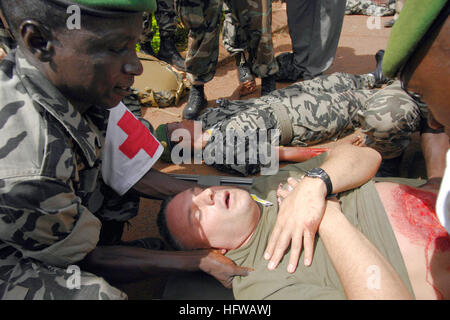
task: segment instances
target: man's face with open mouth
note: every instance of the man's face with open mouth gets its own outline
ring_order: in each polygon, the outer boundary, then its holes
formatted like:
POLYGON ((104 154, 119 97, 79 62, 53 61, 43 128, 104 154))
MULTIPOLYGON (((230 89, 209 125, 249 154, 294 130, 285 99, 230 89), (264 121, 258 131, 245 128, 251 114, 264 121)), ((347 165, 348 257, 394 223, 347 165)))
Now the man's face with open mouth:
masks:
POLYGON ((199 188, 192 188, 176 196, 167 207, 167 221, 169 229, 174 237, 187 248, 211 247, 221 249, 233 249, 238 247, 244 243, 251 234, 259 219, 259 209, 247 191, 239 188, 226 186, 216 186, 205 189, 199 188))

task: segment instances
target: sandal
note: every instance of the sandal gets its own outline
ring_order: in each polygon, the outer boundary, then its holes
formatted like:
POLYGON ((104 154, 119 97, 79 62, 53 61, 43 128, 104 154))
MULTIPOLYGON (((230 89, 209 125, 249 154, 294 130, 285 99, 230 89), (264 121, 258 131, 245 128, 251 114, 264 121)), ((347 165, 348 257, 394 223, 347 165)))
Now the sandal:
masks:
POLYGON ((250 94, 256 91, 256 82, 252 74, 249 66, 243 54, 236 56, 236 61, 238 69, 238 77, 240 84, 239 92, 240 96, 245 96, 250 94))

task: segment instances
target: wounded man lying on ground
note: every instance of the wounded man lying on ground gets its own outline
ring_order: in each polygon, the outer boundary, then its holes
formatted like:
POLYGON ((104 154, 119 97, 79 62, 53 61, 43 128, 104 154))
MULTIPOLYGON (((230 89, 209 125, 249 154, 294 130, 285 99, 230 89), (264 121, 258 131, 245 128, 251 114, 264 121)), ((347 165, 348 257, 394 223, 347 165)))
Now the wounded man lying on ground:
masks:
MULTIPOLYGON (((379 80, 373 73, 362 75, 353 75, 342 73, 335 73, 330 75, 321 76, 311 80, 297 83, 285 88, 276 90, 263 97, 246 100, 220 100, 217 107, 207 109, 197 120, 201 122, 201 130, 208 134, 203 136, 204 141, 196 145, 203 149, 203 158, 206 164, 212 165, 219 170, 246 175, 253 175, 272 164, 270 160, 274 156, 270 153, 271 145, 306 147, 335 140, 346 136, 359 128, 365 134, 364 144, 377 150, 385 160, 399 157, 409 144, 413 132, 421 130, 421 120, 426 110, 421 106, 401 88, 400 82, 396 81, 381 90, 373 89, 379 80), (244 143, 228 142, 235 136, 238 142, 245 138, 244 143)), ((195 138, 193 124, 188 120, 178 123, 164 124, 157 128, 156 133, 159 141, 167 146, 162 159, 174 161, 174 156, 181 147, 171 152, 175 144, 169 140, 179 141, 173 134, 176 129, 188 129, 191 137, 195 138)), ((324 150, 304 150, 292 147, 295 157, 284 156, 280 153, 279 161, 303 161, 324 150)))
MULTIPOLYGON (((233 281, 233 294, 236 299, 405 299, 413 297, 420 299, 436 299, 449 298, 450 292, 448 266, 450 255, 450 236, 436 219, 434 208, 436 197, 435 193, 396 183, 370 181, 359 187, 346 192, 340 191, 347 189, 338 183, 346 177, 338 179, 329 164, 335 150, 331 150, 326 160, 328 152, 304 163, 284 167, 277 175, 258 177, 249 191, 229 186, 213 187, 205 189, 196 188, 182 192, 168 202, 160 213, 159 221, 162 232, 176 246, 188 249, 210 247, 220 249, 237 264, 254 269, 248 277, 235 277, 233 281), (322 200, 325 212, 318 228, 318 235, 315 239, 313 258, 308 267, 301 263, 296 267, 291 254, 302 240, 298 238, 282 256, 279 264, 267 262, 267 247, 272 238, 283 210, 288 206, 292 210, 292 195, 300 200, 298 189, 305 191, 304 185, 320 179, 300 178, 304 173, 318 166, 329 172, 333 186, 332 193, 341 192, 332 200, 322 200), (290 194, 288 189, 281 186, 286 180, 293 189, 290 194)), ((371 149, 346 145, 338 152, 347 153, 348 163, 342 166, 353 166, 355 175, 366 166, 378 166, 380 158, 371 149)), ((304 242, 305 250, 301 253, 300 262, 307 254, 307 237, 304 242)), ((309 207, 307 198, 301 207, 307 215, 309 207)))

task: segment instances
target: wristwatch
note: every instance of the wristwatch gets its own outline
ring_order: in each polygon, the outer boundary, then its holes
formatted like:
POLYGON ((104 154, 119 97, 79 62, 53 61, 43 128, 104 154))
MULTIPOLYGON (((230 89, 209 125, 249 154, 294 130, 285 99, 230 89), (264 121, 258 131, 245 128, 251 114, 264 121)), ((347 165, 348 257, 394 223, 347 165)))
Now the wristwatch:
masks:
POLYGON ((327 193, 326 197, 328 197, 332 194, 333 188, 331 180, 328 174, 321 168, 313 168, 306 172, 305 177, 318 178, 320 178, 325 184, 327 189, 327 193))

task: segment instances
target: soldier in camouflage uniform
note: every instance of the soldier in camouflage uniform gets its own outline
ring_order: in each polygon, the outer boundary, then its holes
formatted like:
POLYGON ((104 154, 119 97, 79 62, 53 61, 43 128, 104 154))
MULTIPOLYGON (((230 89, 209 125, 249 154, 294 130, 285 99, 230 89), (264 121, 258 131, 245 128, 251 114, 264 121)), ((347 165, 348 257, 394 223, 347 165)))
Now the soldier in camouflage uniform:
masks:
POLYGON ((105 183, 102 176, 102 164, 109 109, 118 104, 125 93, 124 85, 142 72, 142 67, 136 55, 135 46, 141 30, 143 8, 152 10, 152 1, 112 1, 103 9, 92 9, 88 0, 69 1, 17 0, 2 0, 1 7, 19 47, 13 50, 0 63, 0 299, 125 299, 126 295, 105 281, 136 281, 148 278, 156 270, 207 270, 225 284, 235 275, 243 275, 248 271, 234 266, 229 260, 212 252, 192 253, 181 256, 166 254, 167 259, 161 259, 160 251, 148 250, 161 248, 148 241, 125 243, 121 240, 124 223, 137 214, 140 196, 166 197, 196 185, 178 180, 155 170, 148 171, 122 196, 105 183), (82 12, 83 29, 68 31, 66 27, 66 7, 75 3, 84 5, 82 12), (38 33, 43 29, 52 31, 51 44, 47 34, 38 33), (19 29, 23 24, 27 37, 22 37, 19 29), (51 46, 56 38, 60 47, 51 46), (108 47, 103 41, 108 36, 108 47), (123 38, 129 39, 124 47, 123 38), (31 38, 39 41, 27 42, 31 38))
POLYGON ((158 24, 160 37, 160 48, 156 56, 151 46, 151 42, 154 36, 155 32, 152 28, 152 13, 146 12, 144 13, 143 26, 143 32, 140 39, 140 48, 144 53, 155 56, 159 59, 164 61, 172 65, 181 71, 185 70, 184 60, 179 53, 175 45, 175 33, 177 29, 177 16, 174 9, 174 0, 157 0, 157 9, 155 13, 155 18, 158 24))
MULTIPOLYGON (((359 75, 351 75, 343 73, 335 73, 331 75, 317 77, 309 81, 299 82, 285 88, 276 90, 270 94, 260 98, 233 101, 219 100, 218 107, 208 109, 197 119, 202 122, 202 127, 212 137, 204 147, 213 149, 215 132, 220 131, 220 137, 226 137, 227 132, 239 135, 247 135, 251 132, 277 130, 281 132, 280 141, 284 140, 280 110, 287 115, 292 126, 290 138, 280 144, 295 146, 310 146, 342 138, 358 128, 362 129, 366 136, 364 143, 380 152, 385 159, 398 157, 410 142, 411 134, 420 129, 422 110, 414 100, 402 90, 399 81, 394 82, 382 90, 374 89, 375 81, 373 74, 359 75)), ((245 140, 245 164, 239 164, 234 158, 234 163, 227 165, 225 157, 212 164, 215 168, 228 172, 250 175, 257 173, 261 168, 261 163, 267 163, 266 159, 258 159, 258 163, 252 163, 249 159, 249 141, 245 140)), ((236 144, 234 152, 236 156, 243 153, 236 144)), ((208 153, 204 153, 205 163, 211 163, 213 159, 207 159, 208 153)), ((222 139, 224 143, 223 149, 227 149, 226 139, 222 139)), ((210 156, 215 159, 215 153, 210 156)))
MULTIPOLYGON (((223 3, 225 2, 233 15, 234 22, 239 22, 239 26, 233 31, 236 35, 231 37, 239 49, 248 50, 252 69, 258 77, 262 77, 262 88, 265 94, 276 88, 273 76, 279 69, 274 58, 272 40, 271 23, 272 9, 270 0, 260 0, 256 1, 244 0, 213 0, 206 2, 199 0, 175 0, 175 7, 182 22, 190 31, 191 42, 186 59, 186 68, 189 79, 193 85, 190 92, 188 103, 183 112, 183 118, 192 119, 199 114, 200 110, 205 107, 207 103, 204 93, 204 84, 213 79, 218 61, 220 25, 222 15, 223 3)), ((232 31, 224 31, 228 34, 232 31)))

